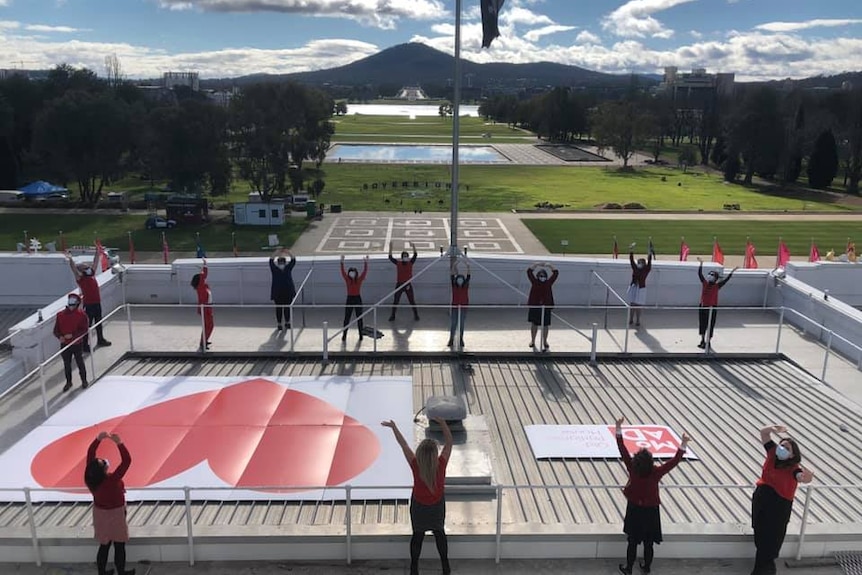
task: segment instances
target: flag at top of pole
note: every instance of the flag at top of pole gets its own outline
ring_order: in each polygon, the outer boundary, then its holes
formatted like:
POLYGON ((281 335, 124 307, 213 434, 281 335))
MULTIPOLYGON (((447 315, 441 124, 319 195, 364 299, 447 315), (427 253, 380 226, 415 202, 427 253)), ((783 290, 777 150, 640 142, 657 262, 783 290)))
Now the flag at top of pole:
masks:
POLYGON ((481 4, 481 9, 483 33, 483 37, 482 48, 489 48, 493 40, 500 36, 498 25, 498 20, 499 12, 503 5, 504 0, 480 0, 481 4))

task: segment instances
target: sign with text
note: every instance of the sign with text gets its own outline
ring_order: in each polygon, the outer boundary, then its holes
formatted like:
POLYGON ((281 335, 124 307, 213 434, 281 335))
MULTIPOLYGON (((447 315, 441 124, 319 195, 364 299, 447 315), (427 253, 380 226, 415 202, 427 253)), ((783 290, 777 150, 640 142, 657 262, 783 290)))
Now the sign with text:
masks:
MULTIPOLYGON (((616 443, 614 426, 600 425, 529 425, 524 428, 534 455, 537 459, 559 458, 586 459, 598 459, 619 458, 619 451, 616 443)), ((657 458, 670 458, 674 456, 680 444, 680 439, 673 430, 666 426, 644 425, 623 426, 623 441, 631 454, 635 453, 645 447, 657 458)), ((684 456, 687 459, 699 459, 689 448, 684 456)))

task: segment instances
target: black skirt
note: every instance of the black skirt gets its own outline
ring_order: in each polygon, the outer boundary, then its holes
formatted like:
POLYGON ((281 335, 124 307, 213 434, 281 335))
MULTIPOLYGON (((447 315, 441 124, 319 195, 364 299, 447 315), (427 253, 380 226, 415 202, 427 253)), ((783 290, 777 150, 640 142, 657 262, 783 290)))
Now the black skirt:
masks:
POLYGON ((444 531, 445 516, 446 512, 445 505, 445 498, 441 498, 438 502, 432 505, 424 505, 411 498, 410 509, 411 526, 414 533, 424 533, 428 531, 444 531))
POLYGON ((528 321, 534 325, 551 326, 551 315, 553 308, 551 307, 545 307, 543 313, 543 307, 530 307, 528 311, 528 321))
POLYGON ((628 502, 624 522, 624 532, 628 537, 628 541, 638 544, 645 542, 651 542, 659 545, 663 540, 661 523, 660 506, 650 507, 642 507, 628 502))

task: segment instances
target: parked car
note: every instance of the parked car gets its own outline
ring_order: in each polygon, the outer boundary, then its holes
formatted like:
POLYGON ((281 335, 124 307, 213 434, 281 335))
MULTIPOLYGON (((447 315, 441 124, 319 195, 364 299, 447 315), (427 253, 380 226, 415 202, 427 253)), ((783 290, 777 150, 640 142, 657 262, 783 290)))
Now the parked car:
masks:
POLYGON ((174 219, 166 219, 162 217, 158 216, 150 216, 146 221, 145 225, 146 229, 153 229, 174 228, 177 223, 174 219))
POLYGON ((24 196, 23 192, 18 191, 14 190, 0 190, 0 201, 18 201, 22 200, 24 196))

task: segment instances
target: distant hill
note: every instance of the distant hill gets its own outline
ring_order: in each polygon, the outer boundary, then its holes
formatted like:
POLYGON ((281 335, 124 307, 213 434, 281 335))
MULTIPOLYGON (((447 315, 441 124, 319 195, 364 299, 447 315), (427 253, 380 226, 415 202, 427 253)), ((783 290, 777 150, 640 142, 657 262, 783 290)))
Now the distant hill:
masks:
MULTIPOLYGON (((388 48, 376 54, 346 65, 329 69, 281 75, 267 75, 257 74, 234 79, 234 83, 241 84, 271 80, 290 80, 313 85, 411 85, 446 85, 453 77, 455 57, 419 43, 407 43, 388 48)), ((521 64, 501 63, 480 64, 464 60, 462 64, 462 71, 474 88, 524 88, 550 86, 593 87, 621 87, 632 81, 630 75, 617 75, 591 71, 579 67, 547 62, 521 64)), ((640 82, 650 85, 657 82, 653 77, 641 76, 640 82)))

